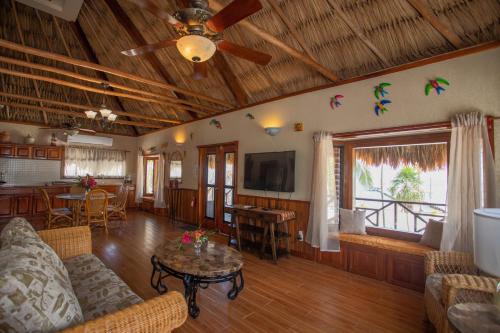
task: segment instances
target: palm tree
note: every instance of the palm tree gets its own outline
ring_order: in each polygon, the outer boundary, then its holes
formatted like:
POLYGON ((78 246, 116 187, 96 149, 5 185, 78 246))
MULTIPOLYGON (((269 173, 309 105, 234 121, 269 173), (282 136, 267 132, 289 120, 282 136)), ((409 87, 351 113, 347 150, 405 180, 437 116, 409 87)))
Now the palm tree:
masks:
POLYGON ((373 188, 374 184, 373 178, 369 169, 363 164, 358 160, 356 160, 355 175, 359 182, 362 186, 369 190, 373 188))
MULTIPOLYGON (((390 186, 389 191, 395 200, 402 201, 411 201, 416 202, 421 201, 424 197, 424 192, 421 187, 422 187, 423 182, 421 179, 421 174, 419 170, 413 167, 409 166, 403 167, 392 181, 390 186)), ((407 226, 409 231, 409 227, 408 214, 406 214, 407 226)), ((408 204, 408 208, 411 209, 412 205, 408 204)))

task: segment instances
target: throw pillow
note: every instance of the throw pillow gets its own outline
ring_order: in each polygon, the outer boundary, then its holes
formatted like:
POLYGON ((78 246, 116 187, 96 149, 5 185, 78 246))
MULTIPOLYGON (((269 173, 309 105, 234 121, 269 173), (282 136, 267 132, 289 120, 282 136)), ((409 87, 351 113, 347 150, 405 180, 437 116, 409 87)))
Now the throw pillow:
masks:
POLYGON ((429 220, 426 226, 425 230, 419 244, 422 244, 438 250, 440 249, 440 245, 442 236, 444 223, 437 221, 433 220, 429 220))
POLYGON ((4 228, 0 234, 0 241, 3 247, 9 245, 11 241, 20 239, 31 238, 35 238, 39 239, 39 237, 32 225, 25 219, 17 217, 10 220, 9 222, 4 228))
POLYGON ((365 220, 366 212, 361 210, 354 210, 344 209, 340 208, 340 233, 361 234, 366 234, 365 220))
POLYGON ((10 245, 0 250, 0 331, 11 332, 55 332, 82 323, 84 319, 80 306, 72 288, 70 280, 66 279, 44 260, 40 260, 40 249, 36 243, 26 243, 24 248, 16 245, 10 245))

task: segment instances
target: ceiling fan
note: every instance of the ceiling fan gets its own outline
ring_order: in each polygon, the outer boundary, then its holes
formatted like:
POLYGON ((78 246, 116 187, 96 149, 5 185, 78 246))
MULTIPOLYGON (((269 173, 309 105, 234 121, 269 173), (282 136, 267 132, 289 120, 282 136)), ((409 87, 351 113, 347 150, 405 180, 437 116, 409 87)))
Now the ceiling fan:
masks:
MULTIPOLYGON (((63 131, 64 135, 76 135, 81 132, 82 133, 90 135, 94 135, 97 133, 94 130, 81 128, 81 124, 77 122, 75 118, 71 118, 73 119, 70 121, 61 123, 60 127, 55 129, 63 131)), ((41 129, 47 129, 54 130, 54 128, 48 127, 40 128, 41 129)))
POLYGON ((171 24, 179 37, 178 39, 166 40, 151 44, 120 52, 128 56, 136 56, 167 47, 175 45, 183 57, 194 63, 194 79, 200 79, 207 76, 207 60, 211 58, 217 50, 255 63, 264 66, 268 64, 272 59, 270 55, 239 45, 235 44, 223 39, 223 31, 227 28, 262 9, 262 5, 259 0, 235 0, 214 15, 210 12, 207 0, 188 0, 189 7, 177 11, 172 15, 161 9, 151 0, 129 0, 138 6, 151 12, 171 24))

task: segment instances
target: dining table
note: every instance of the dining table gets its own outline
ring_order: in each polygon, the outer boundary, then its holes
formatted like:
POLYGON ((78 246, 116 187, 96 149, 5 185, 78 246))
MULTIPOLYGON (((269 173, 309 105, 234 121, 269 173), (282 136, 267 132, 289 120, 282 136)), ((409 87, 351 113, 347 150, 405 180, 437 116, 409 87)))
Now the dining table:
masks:
MULTIPOLYGON (((75 226, 80 226, 80 218, 82 206, 86 199, 86 193, 63 193, 55 196, 57 198, 69 202, 73 213, 73 222, 75 226)), ((116 198, 116 195, 112 193, 107 193, 108 199, 116 198)))

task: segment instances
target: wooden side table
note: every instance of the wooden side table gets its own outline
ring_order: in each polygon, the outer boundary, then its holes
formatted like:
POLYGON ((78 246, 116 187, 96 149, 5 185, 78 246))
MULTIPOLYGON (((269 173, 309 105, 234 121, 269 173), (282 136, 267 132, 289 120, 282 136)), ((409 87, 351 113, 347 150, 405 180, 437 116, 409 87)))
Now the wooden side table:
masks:
POLYGON ((451 306, 448 310, 448 318, 455 331, 462 333, 474 333, 478 332, 485 333, 496 333, 500 332, 500 310, 493 304, 471 303, 462 303, 451 306))

